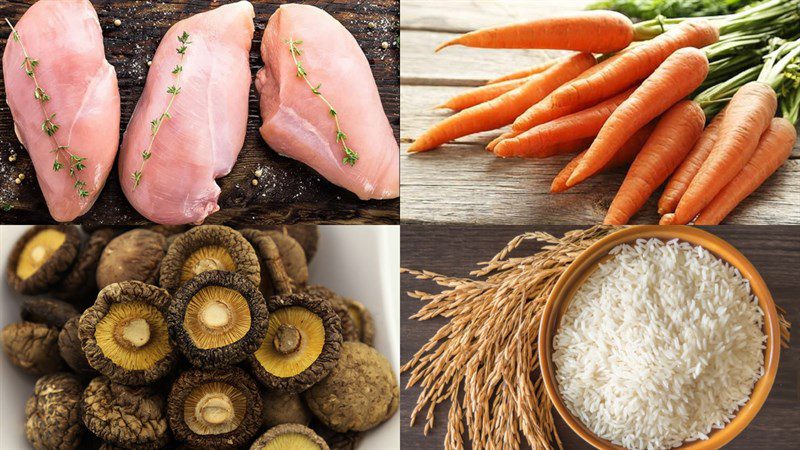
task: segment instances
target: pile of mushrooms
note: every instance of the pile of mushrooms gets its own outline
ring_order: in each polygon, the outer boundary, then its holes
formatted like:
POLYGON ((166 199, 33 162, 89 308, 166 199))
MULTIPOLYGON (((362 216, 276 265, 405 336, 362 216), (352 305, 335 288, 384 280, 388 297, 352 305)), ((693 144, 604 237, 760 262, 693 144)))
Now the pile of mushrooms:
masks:
POLYGON ((2 328, 2 348, 11 362, 25 372, 40 377, 26 406, 26 435, 34 449, 144 449, 177 448, 201 449, 302 450, 355 449, 362 433, 388 420, 398 410, 399 388, 389 361, 372 347, 375 331, 370 312, 360 303, 320 286, 308 286, 308 264, 316 251, 319 230, 313 225, 240 230, 218 225, 91 230, 87 236, 75 226, 34 226, 14 245, 5 274, 13 290, 32 297, 22 303, 21 320, 2 328))

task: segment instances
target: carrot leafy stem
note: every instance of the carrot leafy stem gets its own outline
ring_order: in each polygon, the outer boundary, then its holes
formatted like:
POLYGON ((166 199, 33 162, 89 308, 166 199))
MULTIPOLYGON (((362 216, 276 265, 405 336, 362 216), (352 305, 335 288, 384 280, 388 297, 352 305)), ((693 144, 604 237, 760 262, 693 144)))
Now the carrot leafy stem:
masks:
POLYGON ((318 97, 327 105, 330 115, 334 120, 336 127, 336 134, 335 141, 341 145, 344 155, 342 159, 342 163, 353 167, 359 158, 359 154, 347 145, 347 136, 341 128, 338 113, 331 103, 325 97, 321 91, 321 84, 314 85, 308 78, 308 73, 299 58, 302 54, 299 45, 303 44, 302 40, 295 40, 291 37, 284 41, 288 46, 296 67, 296 76, 303 79, 310 89, 312 93, 318 97))
POLYGON ((39 60, 35 59, 29 55, 22 41, 19 33, 6 17, 5 22, 11 27, 13 40, 19 44, 24 57, 20 67, 33 82, 35 86, 33 96, 39 105, 44 118, 40 130, 52 140, 54 159, 52 167, 53 171, 57 172, 66 167, 69 175, 74 181, 73 186, 78 196, 82 198, 89 195, 85 182, 78 178, 78 173, 85 168, 86 157, 81 157, 71 151, 69 146, 60 144, 56 135, 60 127, 55 120, 57 113, 49 113, 45 104, 50 101, 51 97, 40 84, 36 76, 36 69, 39 65, 39 60))
POLYGON ((170 96, 169 101, 163 113, 151 121, 151 131, 148 146, 141 154, 142 159, 139 169, 133 172, 131 176, 134 191, 140 185, 145 164, 151 157, 155 139, 165 120, 168 120, 172 118, 170 111, 176 97, 180 94, 181 90, 179 86, 180 77, 183 71, 183 62, 188 46, 192 43, 189 40, 190 35, 185 31, 177 38, 181 45, 175 49, 179 56, 179 62, 171 72, 175 77, 174 84, 168 87, 166 91, 170 96))

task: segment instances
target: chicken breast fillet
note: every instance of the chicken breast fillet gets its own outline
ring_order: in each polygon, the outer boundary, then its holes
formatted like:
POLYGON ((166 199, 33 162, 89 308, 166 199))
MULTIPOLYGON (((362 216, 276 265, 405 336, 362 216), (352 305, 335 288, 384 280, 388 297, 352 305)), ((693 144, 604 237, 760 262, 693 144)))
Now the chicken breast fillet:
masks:
POLYGON ((248 1, 241 1, 190 17, 173 25, 163 38, 152 61, 144 90, 124 135, 119 165, 120 179, 125 195, 137 211, 153 222, 170 225, 202 223, 208 215, 220 209, 217 202, 221 190, 214 180, 230 173, 244 142, 246 129, 251 78, 249 56, 254 30, 254 9, 248 1), (169 110, 170 118, 164 119, 150 147, 153 129, 151 121, 160 117, 166 109, 172 96, 167 90, 172 86, 180 88, 169 110), (184 59, 176 50, 182 45, 178 38, 184 33, 189 34, 184 59), (143 163, 143 154, 149 147, 151 156, 143 163), (138 183, 133 179, 136 172, 142 173, 138 183), (179 77, 172 71, 181 66, 179 77))
POLYGON ((260 106, 263 123, 260 129, 261 135, 273 150, 307 164, 328 180, 353 192, 361 199, 386 199, 399 197, 399 148, 383 108, 376 84, 367 59, 355 39, 343 25, 321 9, 306 5, 288 4, 280 7, 270 18, 262 39, 261 52, 265 67, 257 73, 256 87, 260 94, 260 106), (348 146, 358 154, 358 160, 352 165, 342 162, 345 155, 341 142, 337 142, 337 127, 328 105, 310 89, 319 85, 320 91, 335 109, 348 146), (298 60, 307 73, 311 87, 297 75, 298 69, 289 46, 288 40, 302 41, 296 46, 300 53, 298 60))
POLYGON ((115 70, 105 58, 102 32, 96 11, 88 0, 59 1, 55 0, 42 0, 31 6, 15 26, 20 40, 10 34, 3 56, 3 72, 7 102, 11 111, 17 136, 30 155, 35 169, 38 182, 52 217, 59 222, 71 221, 87 212, 95 202, 105 183, 117 152, 120 124, 120 98, 115 70), (33 77, 29 76, 23 48, 34 62, 33 77), (43 124, 50 117, 50 131, 57 127, 51 136, 44 132, 43 124), (39 101, 34 95, 38 83, 40 90, 39 101))

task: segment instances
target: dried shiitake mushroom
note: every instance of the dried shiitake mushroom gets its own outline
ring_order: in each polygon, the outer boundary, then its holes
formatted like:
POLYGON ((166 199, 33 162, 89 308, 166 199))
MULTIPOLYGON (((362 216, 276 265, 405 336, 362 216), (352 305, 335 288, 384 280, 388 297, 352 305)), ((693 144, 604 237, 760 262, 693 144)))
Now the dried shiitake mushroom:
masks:
POLYGON ((70 450, 80 448, 84 430, 80 417, 80 407, 83 388, 78 378, 65 372, 42 376, 35 384, 33 396, 28 399, 25 409, 26 419, 25 429, 27 438, 35 450, 70 450))
POLYGON ((262 232, 273 240, 278 248, 285 270, 296 286, 304 286, 308 280, 308 268, 306 256, 304 250, 296 240, 289 235, 278 231, 271 230, 262 232))
POLYGON ((23 301, 21 308, 21 316, 24 321, 47 324, 52 327, 62 328, 69 319, 79 315, 78 310, 72 305, 66 302, 60 300, 41 298, 35 299, 27 299, 23 301))
POLYGON ((103 375, 92 380, 84 391, 81 405, 84 424, 93 433, 108 443, 127 449, 158 449, 169 443, 169 437, 165 401, 164 397, 151 387, 145 386, 128 386, 116 383, 103 375))
POLYGON ((193 369, 182 373, 172 386, 168 399, 168 408, 169 424, 176 439, 197 448, 220 449, 234 448, 246 444, 256 435, 261 425, 262 399, 256 382, 243 369, 235 368, 213 370, 193 369))
POLYGON ((319 239, 318 225, 295 224, 297 225, 275 226, 266 227, 267 229, 276 230, 288 235, 295 239, 302 247, 306 256, 307 263, 310 263, 316 253, 319 239))
POLYGON ((288 294, 271 297, 267 302, 270 313, 268 329, 264 340, 256 352, 249 358, 256 377, 270 389, 291 392, 300 392, 308 388, 328 374, 336 363, 342 341, 340 320, 327 301, 320 297, 306 294, 288 294))
POLYGON ((338 363, 328 376, 305 392, 304 396, 309 407, 316 417, 326 426, 337 432, 356 431, 365 431, 375 427, 391 417, 397 411, 399 400, 399 387, 389 361, 375 349, 365 344, 357 342, 346 342, 342 346, 338 363))
POLYGON ((266 303, 260 292, 245 276, 232 272, 214 270, 202 273, 185 283, 178 291, 169 308, 168 319, 169 329, 172 339, 191 363, 196 366, 206 368, 218 368, 238 363, 246 358, 258 348, 264 338, 267 329, 268 315, 266 303))
POLYGON ((214 225, 205 225, 196 227, 180 235, 170 246, 162 263, 160 277, 160 285, 169 291, 173 293, 184 283, 204 272, 212 270, 220 270, 238 273, 248 278, 257 287, 260 283, 260 271, 258 259, 255 251, 251 245, 240 233, 226 226, 214 225))
POLYGON ((361 440, 363 433, 358 431, 336 432, 327 427, 318 420, 314 420, 310 427, 327 442, 331 450, 355 450, 361 440))
POLYGON ((95 369, 91 367, 82 348, 78 330, 80 316, 75 316, 68 320, 60 332, 58 338, 58 343, 59 353, 61 357, 72 370, 81 375, 86 374, 92 374, 97 373, 95 369))
POLYGON ((317 285, 313 285, 305 288, 305 292, 321 296, 327 300, 333 306, 335 311, 342 317, 341 310, 343 309, 347 311, 350 321, 342 319, 343 336, 345 341, 359 341, 369 345, 373 345, 375 332, 374 322, 370 312, 363 304, 352 299, 342 296, 323 286, 317 285), (350 331, 348 322, 352 323, 353 329, 350 331))
POLYGON ((4 351, 11 362, 28 373, 39 376, 56 372, 62 369, 64 364, 59 355, 58 342, 58 328, 39 323, 27 322, 19 322, 7 325, 2 331, 2 342, 4 351))
POLYGON ((251 446, 249 450, 330 450, 326 442, 311 429, 301 424, 282 424, 272 428, 258 438, 251 446))
POLYGON ((59 226, 35 226, 28 230, 16 243, 11 252, 7 266, 7 276, 10 286, 17 292, 27 295, 35 295, 45 293, 57 284, 71 267, 77 255, 81 240, 77 228, 73 226, 63 225, 59 226))
POLYGON ((137 385, 150 383, 167 374, 175 364, 177 356, 170 342, 166 314, 171 298, 165 290, 137 281, 128 281, 109 285, 100 292, 94 304, 82 314, 79 324, 79 334, 83 350, 90 365, 102 374, 119 383, 137 385))
POLYGON ((74 264, 64 278, 52 289, 52 294, 58 298, 78 304, 82 304, 93 299, 97 291, 96 276, 95 276, 102 252, 115 235, 115 231, 110 228, 102 228, 92 233, 84 245, 80 248, 74 264))
POLYGON ((267 297, 280 293, 291 291, 292 281, 285 269, 277 244, 262 231, 253 229, 246 229, 241 231, 242 236, 252 245, 257 255, 260 267, 260 283, 259 287, 263 295, 267 297))
POLYGON ((111 284, 126 281, 139 281, 149 284, 155 284, 158 279, 160 264, 166 253, 166 238, 161 234, 145 229, 134 229, 118 236, 109 242, 103 251, 96 272, 97 287, 101 289, 111 284))
POLYGON ((311 412, 305 404, 304 400, 300 394, 268 390, 263 390, 262 395, 264 408, 262 413, 263 425, 269 428, 283 424, 292 423, 308 425, 312 418, 311 412))

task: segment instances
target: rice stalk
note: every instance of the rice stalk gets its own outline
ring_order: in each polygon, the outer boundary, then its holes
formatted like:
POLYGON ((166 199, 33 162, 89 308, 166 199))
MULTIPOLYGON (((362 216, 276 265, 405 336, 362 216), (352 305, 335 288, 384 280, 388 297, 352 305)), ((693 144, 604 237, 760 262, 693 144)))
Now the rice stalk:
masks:
MULTIPOLYGON (((410 418, 410 427, 424 417, 423 433, 427 435, 434 425, 434 413, 438 406, 449 402, 444 450, 463 450, 465 433, 474 450, 520 448, 523 439, 534 449, 563 448, 554 424, 552 405, 541 380, 538 363, 538 332, 543 309, 554 286, 567 267, 590 245, 614 231, 612 227, 596 226, 588 229, 568 231, 561 239, 545 232, 528 232, 515 237, 488 262, 481 262, 469 275, 476 278, 457 278, 430 272, 402 268, 401 272, 419 279, 432 281, 446 289, 436 294, 419 291, 406 292, 408 296, 425 302, 411 319, 422 320, 440 317, 450 318, 400 369, 410 374, 406 389, 419 385, 422 389, 410 418), (526 240, 546 243, 536 254, 523 257, 509 257, 526 240)), ((788 346, 790 324, 779 308, 782 343, 788 346)))

